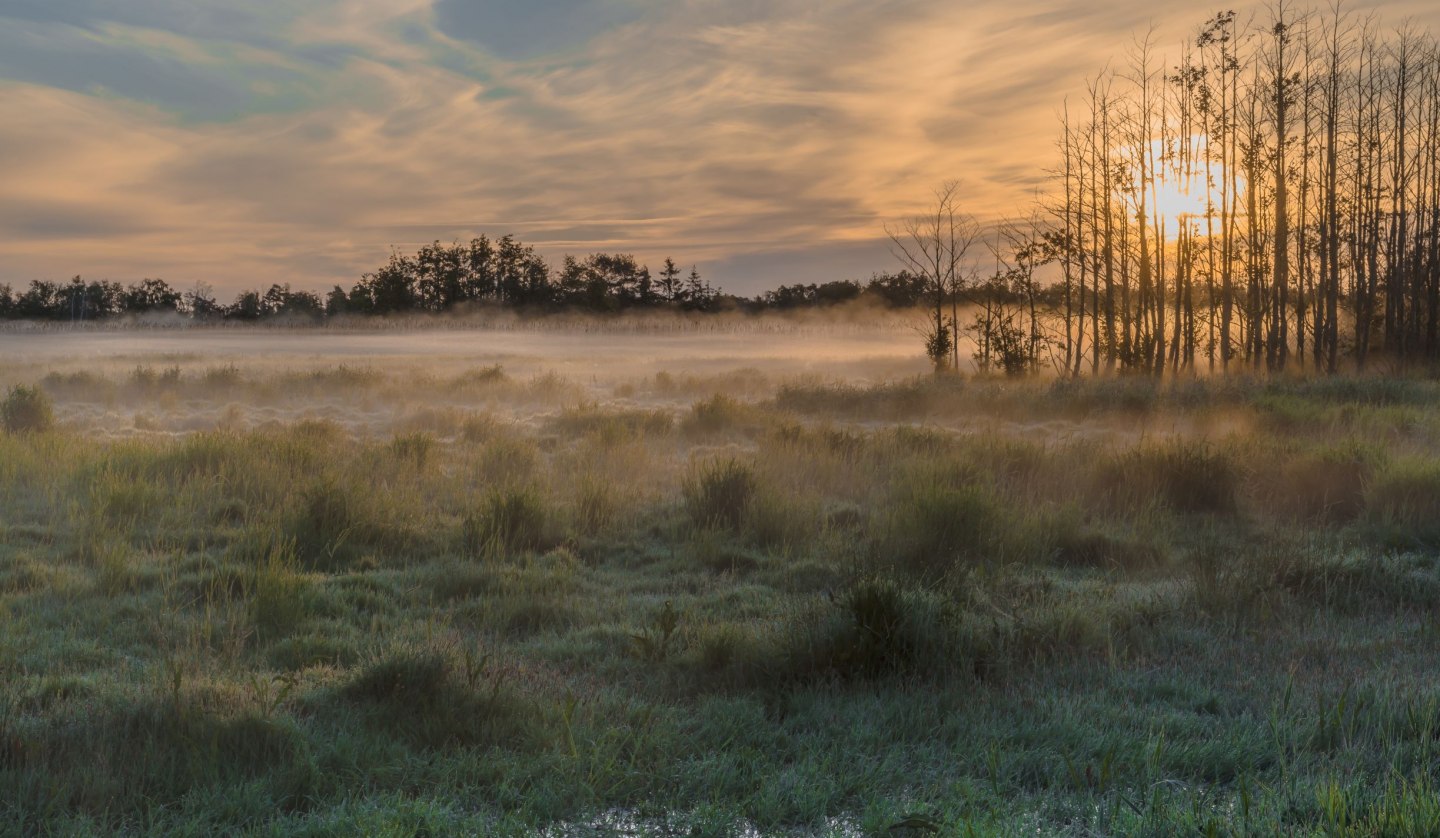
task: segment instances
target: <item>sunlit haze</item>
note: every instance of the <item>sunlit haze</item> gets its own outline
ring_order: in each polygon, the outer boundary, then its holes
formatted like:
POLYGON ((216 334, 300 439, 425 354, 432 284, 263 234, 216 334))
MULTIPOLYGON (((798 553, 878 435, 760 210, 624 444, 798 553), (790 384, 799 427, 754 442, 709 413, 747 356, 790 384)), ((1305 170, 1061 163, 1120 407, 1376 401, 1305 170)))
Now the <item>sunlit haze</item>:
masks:
MULTIPOLYGON (((741 3, 706 0, 314 0, 305 3, 154 0, 0 0, 0 282, 20 286, 32 279, 163 277, 180 287, 206 280, 223 293, 282 281, 311 289, 352 282, 396 247, 512 232, 553 260, 566 252, 627 251, 654 265, 669 255, 734 293, 752 293, 777 283, 859 277, 892 267, 883 242, 883 223, 919 208, 942 179, 961 179, 965 209, 985 218, 1024 212, 1054 164, 1059 109, 1153 25, 1158 46, 1181 45, 1214 10, 1187 3, 943 2, 939 0, 741 3)), ((1433 3, 1385 3, 1385 23, 1440 21, 1433 3)))

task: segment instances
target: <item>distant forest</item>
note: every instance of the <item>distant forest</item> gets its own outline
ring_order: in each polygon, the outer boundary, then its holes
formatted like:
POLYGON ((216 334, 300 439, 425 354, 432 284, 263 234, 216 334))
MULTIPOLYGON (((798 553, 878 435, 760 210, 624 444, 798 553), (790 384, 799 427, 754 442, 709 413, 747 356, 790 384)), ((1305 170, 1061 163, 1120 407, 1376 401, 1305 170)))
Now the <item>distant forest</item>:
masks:
POLYGON ((916 307, 926 299, 927 280, 908 271, 874 275, 866 282, 842 280, 818 284, 785 285, 750 299, 724 294, 705 281, 694 266, 685 272, 668 258, 656 274, 630 254, 594 254, 582 259, 566 256, 558 272, 531 248, 508 235, 493 241, 483 236, 465 244, 430 243, 411 256, 393 252, 388 262, 347 289, 338 285, 323 294, 276 284, 265 290, 245 290, 225 304, 204 284, 183 291, 160 279, 145 279, 127 286, 111 281, 87 281, 78 276, 67 282, 35 280, 22 292, 0 284, 0 320, 89 321, 158 313, 204 321, 258 321, 277 318, 319 321, 338 316, 378 316, 427 312, 441 313, 481 308, 506 308, 538 313, 563 309, 602 313, 649 309, 694 312, 791 310, 862 301, 893 308, 916 307))

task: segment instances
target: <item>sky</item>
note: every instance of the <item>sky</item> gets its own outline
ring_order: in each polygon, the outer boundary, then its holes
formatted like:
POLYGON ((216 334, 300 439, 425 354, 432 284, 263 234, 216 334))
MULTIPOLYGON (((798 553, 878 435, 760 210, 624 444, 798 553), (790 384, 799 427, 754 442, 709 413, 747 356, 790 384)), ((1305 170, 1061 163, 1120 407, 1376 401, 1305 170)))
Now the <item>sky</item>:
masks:
MULTIPOLYGON (((884 227, 920 210, 943 180, 960 180, 963 207, 983 218, 1023 214, 1047 183, 1063 102, 1081 96, 1087 78, 1123 60, 1137 38, 1152 30, 1159 47, 1178 46, 1216 10, 1184 0, 1125 0, 1077 3, 1056 0, 50 0, 0 0, 0 283, 20 287, 35 279, 162 277, 183 289, 205 281, 224 295, 277 282, 314 290, 352 283, 385 260, 393 246, 409 252, 424 243, 513 234, 557 262, 562 253, 632 252, 655 268, 668 255, 731 293, 752 294, 782 283, 858 278, 897 267, 886 246, 884 227)), ((1440 30, 1440 5, 1430 0, 1374 0, 1349 6, 1440 30)))

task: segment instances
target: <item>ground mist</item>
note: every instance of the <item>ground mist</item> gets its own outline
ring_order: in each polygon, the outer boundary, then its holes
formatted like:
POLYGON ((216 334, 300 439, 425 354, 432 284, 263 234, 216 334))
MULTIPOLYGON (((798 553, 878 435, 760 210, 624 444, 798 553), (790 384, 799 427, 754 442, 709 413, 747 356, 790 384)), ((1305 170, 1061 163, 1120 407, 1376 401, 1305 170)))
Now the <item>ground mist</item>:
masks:
POLYGON ((603 382, 483 363, 417 376, 408 363, 251 363, 200 355, 85 371, 58 361, 5 369, 37 423, 0 432, 0 700, 0 805, 16 833, 365 834, 903 834, 1433 834, 1440 825, 1434 785, 1440 738, 1436 656, 1440 534, 1440 383, 1418 378, 1045 382, 909 377, 827 379, 785 368, 632 369, 603 382), (123 433, 97 434, 104 411, 132 418, 123 433))

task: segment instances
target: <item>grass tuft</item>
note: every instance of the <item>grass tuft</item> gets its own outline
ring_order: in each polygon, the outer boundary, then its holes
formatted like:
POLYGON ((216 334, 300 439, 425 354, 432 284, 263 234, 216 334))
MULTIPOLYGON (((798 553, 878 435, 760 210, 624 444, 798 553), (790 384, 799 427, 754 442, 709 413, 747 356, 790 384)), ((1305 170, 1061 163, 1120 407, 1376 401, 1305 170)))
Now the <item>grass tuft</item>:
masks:
POLYGON ((494 489, 486 495, 480 506, 465 517, 462 523, 462 542, 465 553, 472 558, 481 558, 540 549, 550 543, 548 532, 550 515, 539 492, 532 488, 494 489))
POLYGON ((1375 477, 1365 494, 1365 521, 1384 543, 1397 547, 1432 547, 1440 545, 1440 462, 1428 458, 1397 461, 1375 477))
POLYGON ((22 385, 13 386, 0 404, 0 426, 9 434, 41 433, 50 430, 54 424, 54 416, 52 403, 48 395, 40 388, 22 385))
POLYGON ((745 521, 755 495, 758 483, 754 470, 748 465, 734 458, 708 462, 693 468, 685 480, 683 488, 685 507, 692 523, 699 528, 718 528, 738 530, 745 521))

